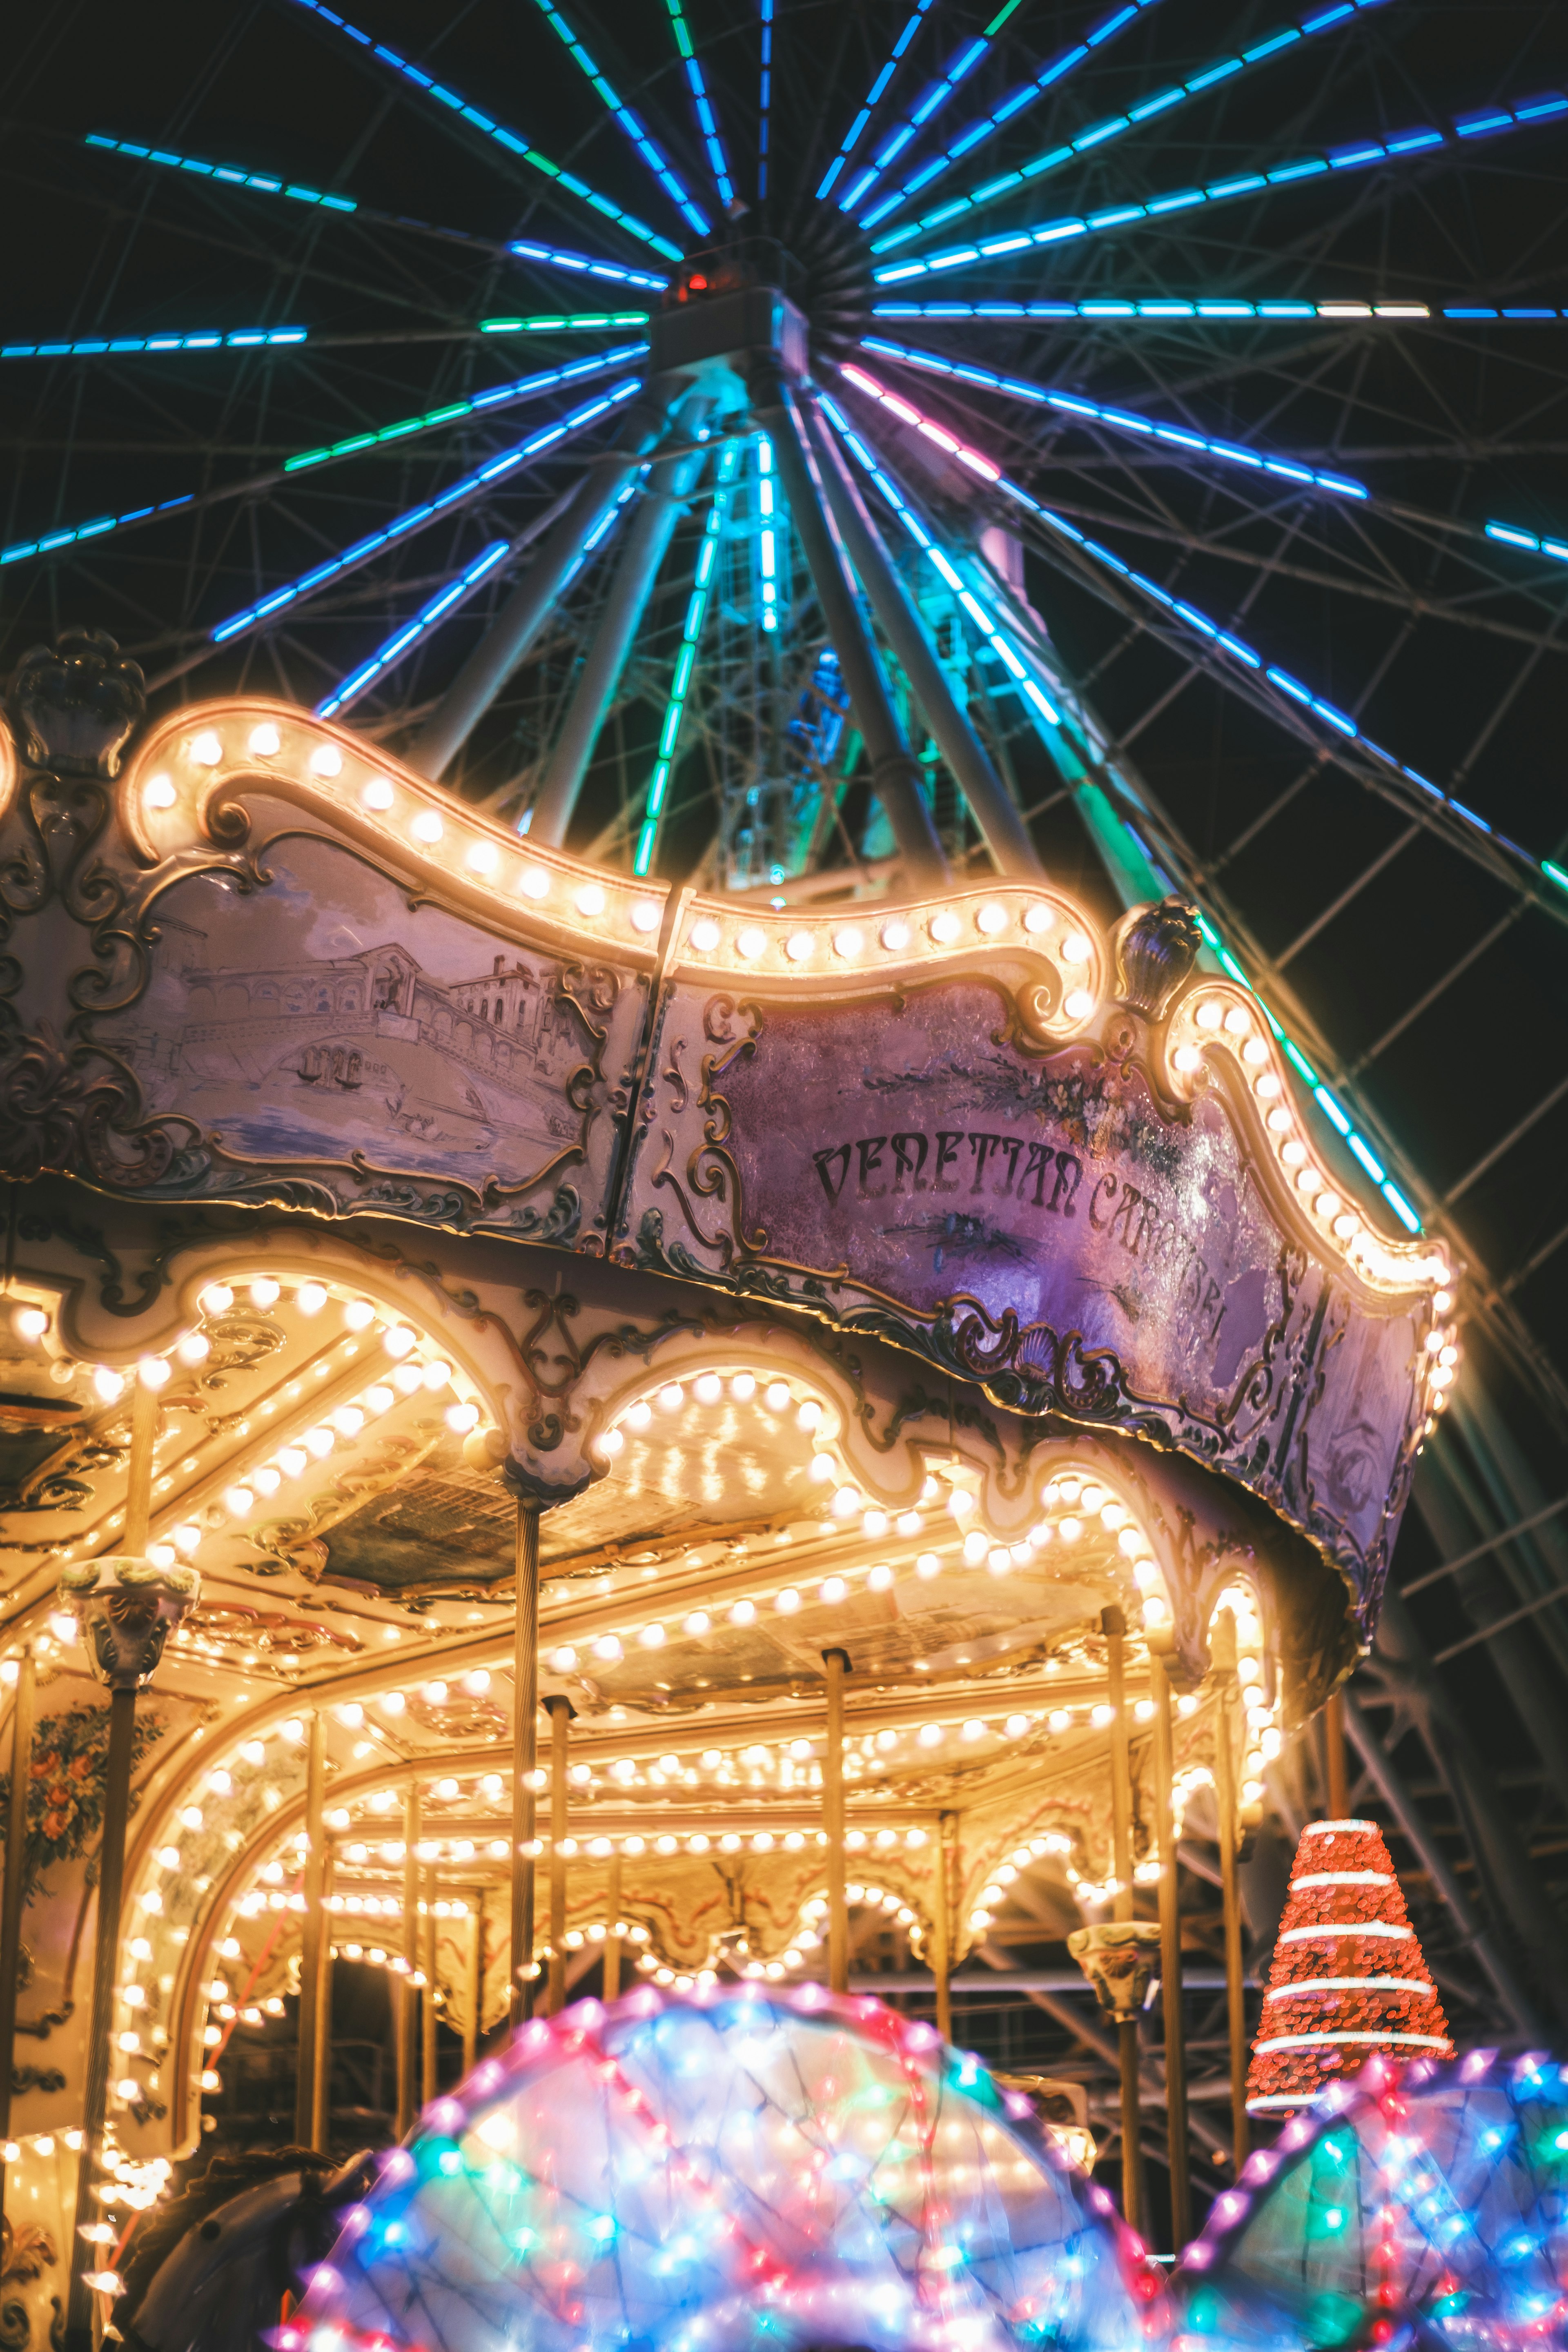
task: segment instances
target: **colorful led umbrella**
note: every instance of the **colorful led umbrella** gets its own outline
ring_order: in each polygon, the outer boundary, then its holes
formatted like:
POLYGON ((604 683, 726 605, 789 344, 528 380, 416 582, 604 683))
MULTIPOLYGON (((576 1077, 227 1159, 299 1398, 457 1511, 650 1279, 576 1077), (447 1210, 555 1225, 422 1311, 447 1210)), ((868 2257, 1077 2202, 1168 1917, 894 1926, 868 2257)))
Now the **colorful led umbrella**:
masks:
POLYGON ((483 2063, 458 2095, 436 2102, 407 2147, 392 2152, 279 2342, 282 2352, 474 2352, 501 2344, 532 2352, 592 2352, 611 2345, 721 2352, 747 2346, 844 2345, 984 2352, 1015 2346, 1120 2352, 1164 2327, 1160 2284, 1110 2205, 1054 2147, 1022 2095, 999 2090, 980 2063, 873 2000, 836 1999, 812 1984, 783 1995, 743 1984, 675 2000, 645 1987, 609 2009, 591 2000, 523 2029, 504 2056, 483 2063))
POLYGON ((1568 2336, 1568 2077, 1538 2053, 1505 2061, 1484 2050, 1450 2063, 1421 2060, 1403 2069, 1382 2054, 1369 2059, 1353 2083, 1337 2084, 1286 2125, 1275 2147, 1251 2158, 1237 2188, 1219 2197, 1202 2237, 1188 2250, 1178 2282, 1184 2352, 1205 2352, 1209 2344, 1334 2352, 1339 2346, 1486 2347, 1488 2352, 1562 2344, 1568 2336))

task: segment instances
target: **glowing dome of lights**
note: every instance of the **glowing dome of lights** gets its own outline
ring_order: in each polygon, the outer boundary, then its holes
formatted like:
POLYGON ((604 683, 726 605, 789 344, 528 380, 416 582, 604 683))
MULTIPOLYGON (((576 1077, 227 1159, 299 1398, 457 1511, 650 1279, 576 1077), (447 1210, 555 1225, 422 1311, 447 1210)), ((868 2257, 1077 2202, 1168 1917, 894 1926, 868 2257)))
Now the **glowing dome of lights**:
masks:
POLYGON ((433 2347, 499 2340, 540 2352, 634 2344, 676 2347, 848 2344, 881 2347, 1075 2347, 1075 2352, 1121 2352, 1159 2310, 1157 2275, 1143 2269, 1106 2195, 1079 2176, 1035 2124, 1026 2099, 996 2087, 980 2063, 872 2000, 837 2000, 813 1986, 782 1998, 735 1986, 678 2000, 644 1988, 607 2009, 592 2000, 522 2029, 506 2057, 484 2063, 458 2095, 436 2102, 408 2147, 392 2151, 280 2346, 433 2347))

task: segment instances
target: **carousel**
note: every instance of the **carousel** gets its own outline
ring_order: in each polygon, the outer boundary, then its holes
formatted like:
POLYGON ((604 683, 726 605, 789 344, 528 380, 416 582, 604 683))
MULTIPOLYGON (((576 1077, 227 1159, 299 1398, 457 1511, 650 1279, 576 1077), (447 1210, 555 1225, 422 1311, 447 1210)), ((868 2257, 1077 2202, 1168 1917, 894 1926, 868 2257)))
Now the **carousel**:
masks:
POLYGON ((1121 2146, 1137 2150, 1145 2099, 1185 2146, 1176 1850, 1187 1802, 1207 1790, 1224 1854, 1238 2141, 1245 2130, 1236 1855, 1272 1758, 1361 1655, 1415 1457, 1449 1380, 1449 1268, 1440 1246, 1384 1232, 1323 1156, 1257 999, 1210 968, 1190 908, 1166 899, 1110 930, 1045 882, 952 887, 870 911, 754 908, 580 863, 485 821, 342 728, 260 699, 205 704, 119 744, 92 740, 92 669, 39 692, 5 772, 7 1443, 28 1461, 6 1535, 10 1782, 3 1990, 14 2070, 5 2180, 9 2223, 92 2248, 71 2270, 67 2338, 121 2293, 120 2250, 215 2121, 226 2078, 272 2019, 293 2022, 294 2145, 328 2150, 332 1971, 385 1972, 397 2135, 442 2096, 437 2030, 460 2033, 466 2058, 591 1996, 854 2000, 890 1971, 908 2015, 946 2040, 952 1975, 1023 1899, 1059 1915, 1121 2038, 1121 2146), (1159 2079, 1142 2074, 1136 2021, 1157 1975, 1167 2024, 1159 2079))

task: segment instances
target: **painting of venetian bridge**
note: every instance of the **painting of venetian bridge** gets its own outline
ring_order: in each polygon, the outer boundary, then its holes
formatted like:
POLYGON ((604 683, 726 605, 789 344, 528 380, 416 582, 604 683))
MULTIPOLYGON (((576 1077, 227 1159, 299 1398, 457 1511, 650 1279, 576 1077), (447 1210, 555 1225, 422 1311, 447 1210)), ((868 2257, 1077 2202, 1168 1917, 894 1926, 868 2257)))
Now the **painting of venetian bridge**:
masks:
POLYGON ((271 887, 248 898, 235 895, 220 878, 199 877, 177 886, 160 908, 152 982, 121 1046, 140 1078, 148 1112, 181 1112, 210 1139, 247 1158, 341 1161, 358 1154, 373 1167, 519 1178, 534 1172, 583 1136, 583 1112, 567 1098, 568 1082, 591 1056, 590 1036, 550 957, 494 952, 487 935, 429 905, 414 909, 382 878, 321 844, 298 845, 273 866, 271 887))

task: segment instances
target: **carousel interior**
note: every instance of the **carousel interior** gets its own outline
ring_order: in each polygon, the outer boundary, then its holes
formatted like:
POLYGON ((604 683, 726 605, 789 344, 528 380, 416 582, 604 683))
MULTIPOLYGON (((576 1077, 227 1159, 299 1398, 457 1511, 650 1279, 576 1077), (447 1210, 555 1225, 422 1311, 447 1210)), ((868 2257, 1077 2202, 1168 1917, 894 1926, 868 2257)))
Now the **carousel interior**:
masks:
POLYGON ((1568 2338, 1568 1243, 1560 1172, 1568 1123, 1568 851, 1552 747, 1563 651, 1568 19, 1540 5, 1042 0, 476 0, 437 21, 410 0, 247 0, 225 12, 61 0, 3 60, 14 220, 0 383, 11 482, 0 550, 0 2352, 1505 2352, 1568 2338))

